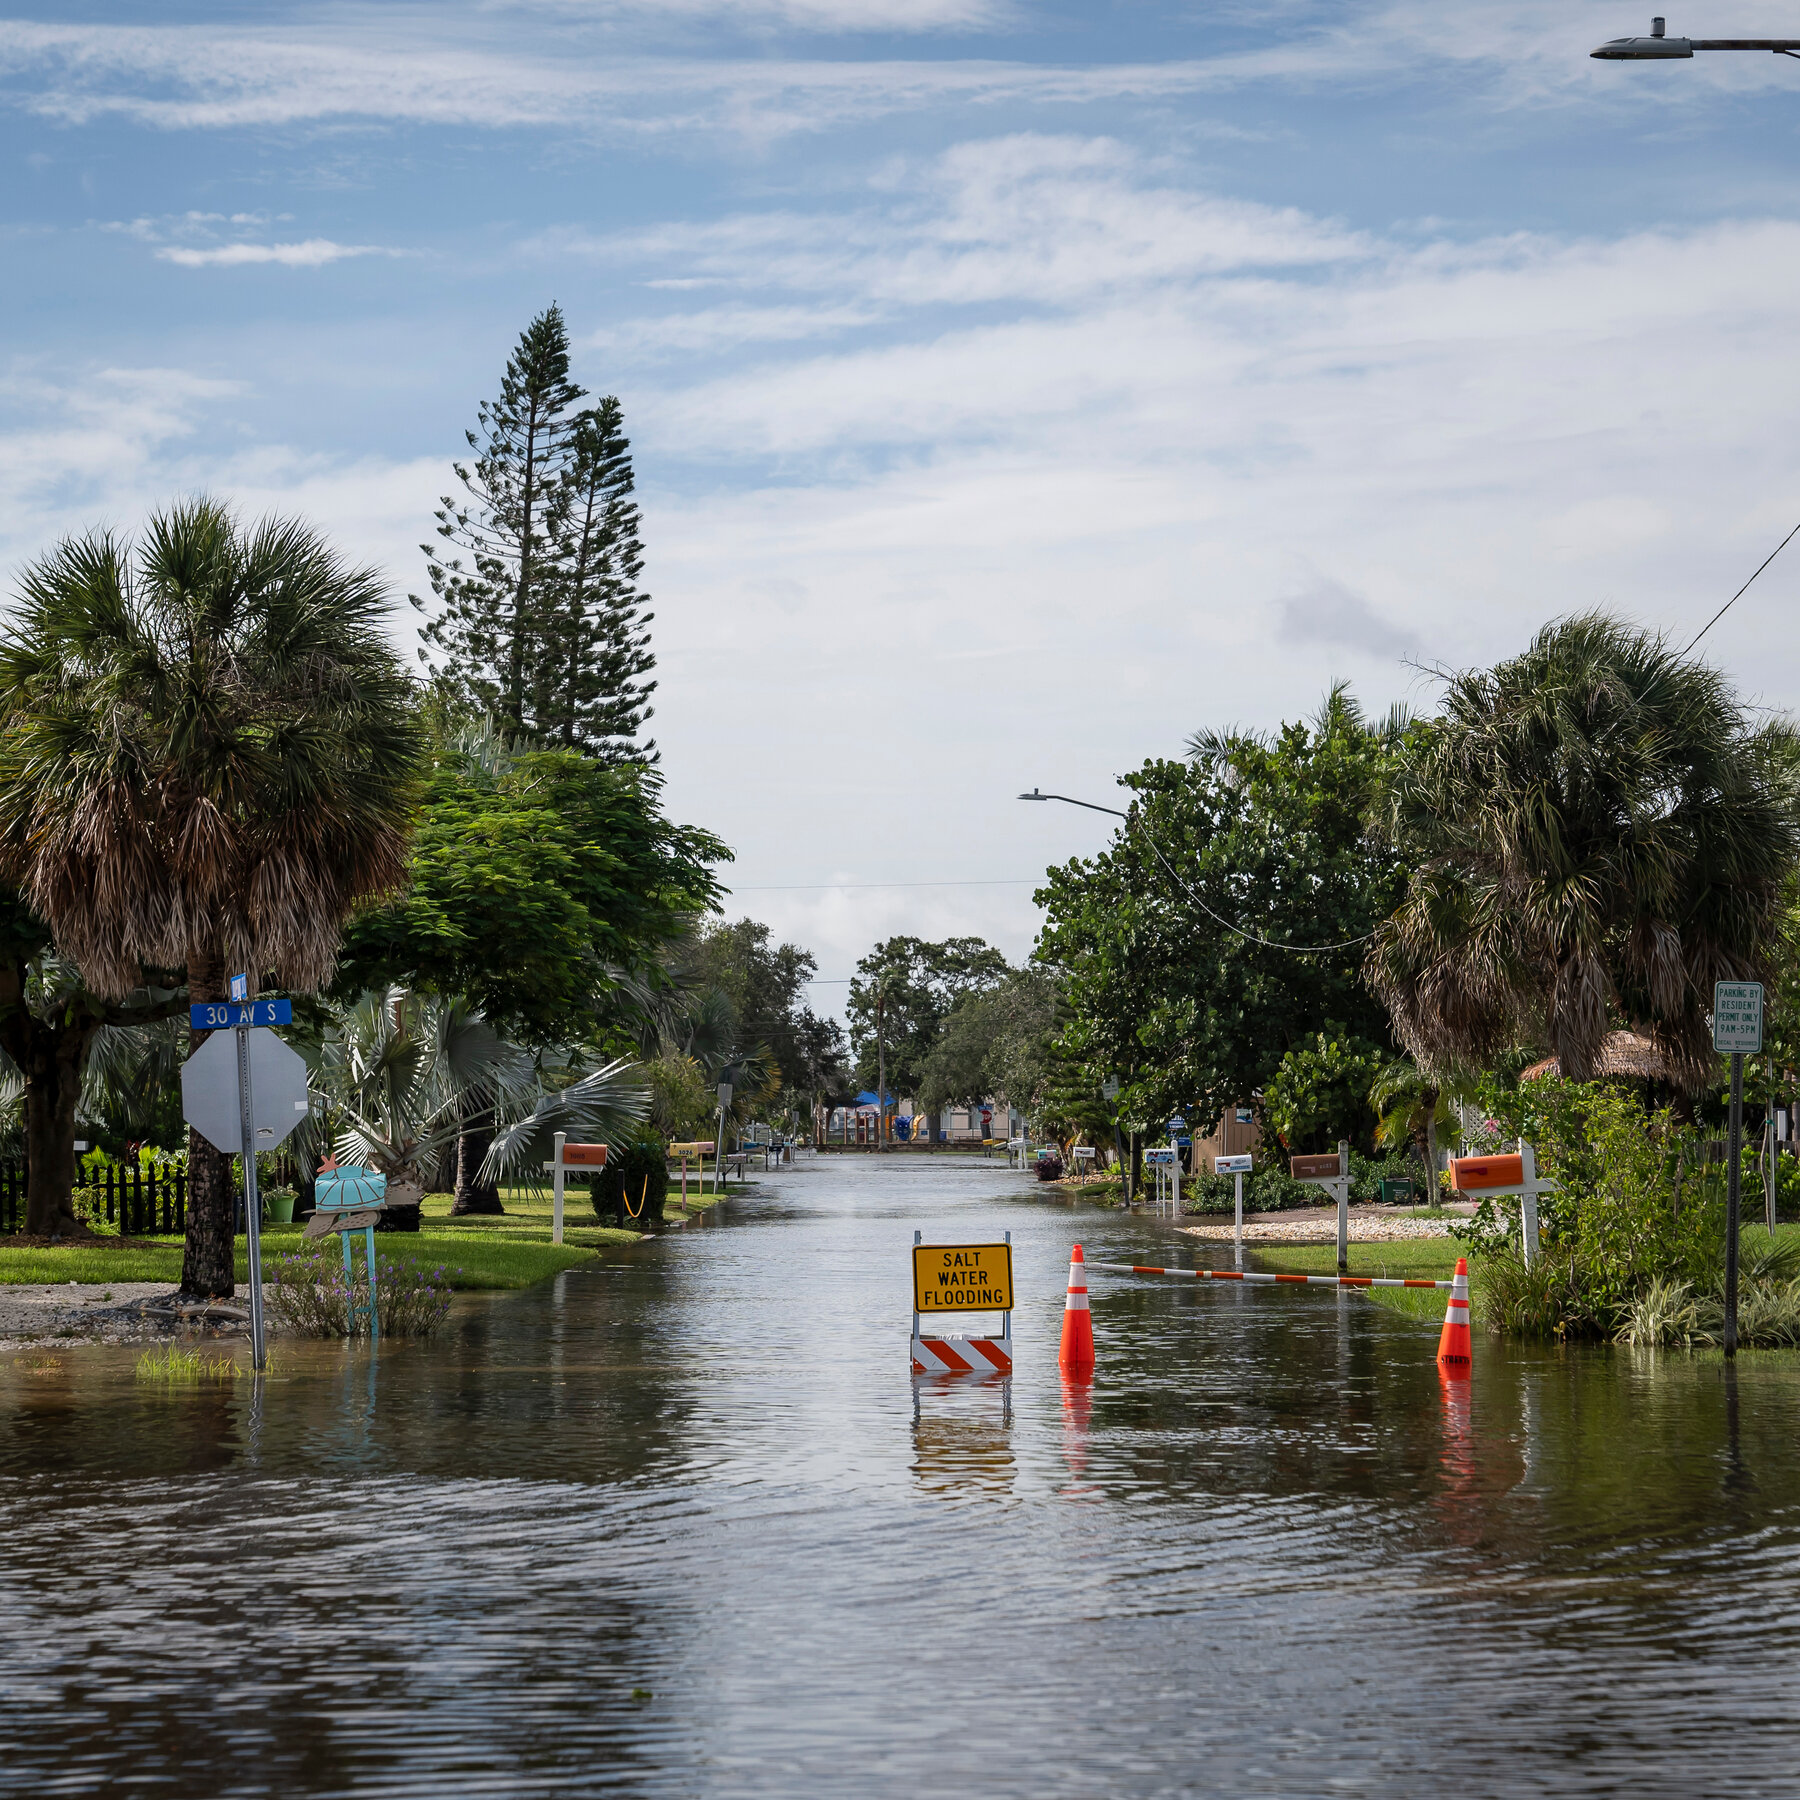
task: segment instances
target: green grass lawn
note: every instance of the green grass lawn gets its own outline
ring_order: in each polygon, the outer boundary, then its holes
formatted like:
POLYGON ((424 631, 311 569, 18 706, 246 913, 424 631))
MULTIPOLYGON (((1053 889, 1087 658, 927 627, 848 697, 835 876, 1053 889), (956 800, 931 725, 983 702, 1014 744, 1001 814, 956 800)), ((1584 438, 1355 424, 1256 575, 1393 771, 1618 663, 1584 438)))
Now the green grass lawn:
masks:
MULTIPOLYGON (((383 1263, 412 1257, 432 1268, 446 1266, 452 1287, 471 1290, 522 1288, 591 1259, 605 1247, 636 1244, 640 1234, 598 1223, 582 1188, 566 1195, 564 1244, 552 1244, 553 1204, 549 1193, 512 1189, 502 1191, 503 1216, 450 1219, 451 1195, 436 1194, 425 1197, 419 1234, 379 1234, 376 1253, 383 1263)), ((183 1247, 178 1236, 120 1243, 115 1239, 52 1247, 0 1247, 0 1284, 164 1282, 179 1283, 183 1247)), ((263 1231, 265 1259, 302 1248, 301 1226, 270 1224, 263 1231)), ((247 1280, 246 1252, 240 1239, 237 1278, 247 1280)), ((679 1219, 682 1210, 678 1196, 668 1207, 669 1217, 679 1219)), ((701 1200, 690 1192, 690 1210, 698 1210, 701 1200)), ((716 1203, 709 1191, 704 1206, 716 1203)))

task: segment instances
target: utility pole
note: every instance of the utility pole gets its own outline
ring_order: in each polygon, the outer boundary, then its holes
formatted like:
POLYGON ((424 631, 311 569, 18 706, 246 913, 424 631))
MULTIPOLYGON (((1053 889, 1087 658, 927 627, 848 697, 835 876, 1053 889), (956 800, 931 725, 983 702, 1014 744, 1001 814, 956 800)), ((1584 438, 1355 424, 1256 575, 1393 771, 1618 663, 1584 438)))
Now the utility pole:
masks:
POLYGON ((878 1150, 883 1153, 887 1152, 885 1064, 884 1025, 885 989, 878 991, 876 999, 876 1024, 878 1059, 877 1099, 878 1103, 878 1150))

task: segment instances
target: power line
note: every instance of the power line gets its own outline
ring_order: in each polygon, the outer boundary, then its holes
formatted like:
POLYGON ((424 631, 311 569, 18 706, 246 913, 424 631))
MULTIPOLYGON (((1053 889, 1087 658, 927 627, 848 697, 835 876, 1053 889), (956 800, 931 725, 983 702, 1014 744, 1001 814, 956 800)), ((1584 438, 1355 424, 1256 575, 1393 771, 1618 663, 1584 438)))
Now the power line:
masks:
MULTIPOLYGON (((1149 832, 1138 823, 1139 831, 1170 877, 1203 913, 1225 929, 1245 940, 1259 945, 1304 954, 1327 952, 1368 942, 1375 936, 1375 932, 1328 944, 1308 946, 1277 942, 1244 930, 1213 911, 1179 875, 1149 832)), ((1129 827, 1136 823, 1130 813, 1057 794, 1046 794, 1034 788, 1031 793, 1017 796, 1022 800, 1042 801, 1056 800, 1124 819, 1129 827)))
POLYGON ((1712 627, 1748 588, 1795 536, 1800 534, 1800 524, 1797 524, 1743 585, 1713 616, 1683 651, 1684 656, 1691 652, 1712 627))
POLYGON ((1041 877, 965 880, 850 883, 831 882, 804 884, 755 885, 728 889, 729 893, 793 891, 856 891, 901 888, 922 888, 987 885, 1038 885, 1041 877))

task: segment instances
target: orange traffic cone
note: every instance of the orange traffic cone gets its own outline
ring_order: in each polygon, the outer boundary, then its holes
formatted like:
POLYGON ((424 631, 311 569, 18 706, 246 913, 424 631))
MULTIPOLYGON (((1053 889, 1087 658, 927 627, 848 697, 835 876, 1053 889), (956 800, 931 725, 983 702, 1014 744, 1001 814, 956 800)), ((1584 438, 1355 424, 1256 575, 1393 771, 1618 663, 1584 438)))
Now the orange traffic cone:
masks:
POLYGON ((1466 1376, 1471 1369, 1472 1351, 1469 1317, 1469 1295, 1467 1259, 1458 1258, 1440 1337, 1438 1360, 1447 1375, 1466 1376))
POLYGON ((1063 1375, 1078 1380, 1092 1379, 1095 1361, 1094 1347, 1082 1247, 1077 1243, 1073 1248, 1066 1300, 1059 1361, 1063 1375))

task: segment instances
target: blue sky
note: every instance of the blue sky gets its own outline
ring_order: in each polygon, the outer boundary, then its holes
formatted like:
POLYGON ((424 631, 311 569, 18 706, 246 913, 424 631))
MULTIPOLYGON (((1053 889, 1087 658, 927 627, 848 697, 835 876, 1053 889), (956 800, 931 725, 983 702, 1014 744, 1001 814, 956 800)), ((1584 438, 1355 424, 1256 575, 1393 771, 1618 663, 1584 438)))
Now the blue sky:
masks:
MULTIPOLYGON (((1418 666, 1497 658, 1555 614, 1597 603, 1690 635, 1800 517, 1800 225, 1794 179, 1800 64, 1766 55, 1602 65, 1587 50, 1649 23, 1625 4, 1039 4, 1032 0, 431 0, 430 5, 59 5, 1 22, 0 563, 8 572, 71 528, 134 524, 157 499, 200 488, 312 517, 408 593, 449 463, 527 317, 553 298, 569 316, 582 383, 621 396, 637 455, 663 684, 656 723, 675 810, 738 845, 739 905, 814 948, 835 977, 878 935, 978 931, 1020 955, 1034 931, 1029 879, 1104 835, 1094 815, 1012 801, 1032 784, 1106 800, 1111 778, 1207 724, 1273 725, 1346 677, 1371 706, 1431 697, 1418 666)), ((1772 706, 1800 702, 1791 627, 1800 550, 1771 569, 1706 642, 1750 696, 1772 706)), ((1669 21, 1687 35, 1769 35, 1800 22, 1765 0, 1711 0, 1669 21)))

